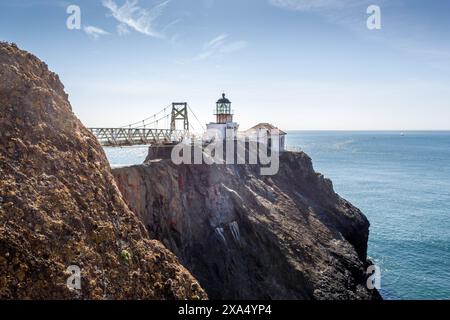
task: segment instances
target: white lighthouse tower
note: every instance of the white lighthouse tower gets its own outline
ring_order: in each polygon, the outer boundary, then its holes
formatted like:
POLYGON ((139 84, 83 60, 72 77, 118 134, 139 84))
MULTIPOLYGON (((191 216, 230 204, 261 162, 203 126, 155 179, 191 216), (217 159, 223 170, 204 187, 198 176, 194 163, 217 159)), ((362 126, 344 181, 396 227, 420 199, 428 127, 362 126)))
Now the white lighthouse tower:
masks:
POLYGON ((231 101, 225 97, 225 93, 222 93, 222 98, 217 101, 215 110, 216 122, 214 122, 207 124, 207 134, 209 139, 221 139, 232 138, 236 137, 239 126, 237 123, 233 122, 233 113, 231 109, 231 101), (232 137, 227 136, 227 132, 229 136, 232 133, 232 137))

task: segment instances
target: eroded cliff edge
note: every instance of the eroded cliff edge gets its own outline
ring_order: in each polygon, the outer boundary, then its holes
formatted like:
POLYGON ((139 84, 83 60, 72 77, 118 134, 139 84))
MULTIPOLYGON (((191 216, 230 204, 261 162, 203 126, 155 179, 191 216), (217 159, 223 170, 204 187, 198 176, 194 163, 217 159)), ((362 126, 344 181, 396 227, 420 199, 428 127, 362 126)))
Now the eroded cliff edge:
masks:
POLYGON ((331 181, 314 171, 311 160, 305 153, 286 152, 281 154, 279 174, 272 176, 259 176, 259 167, 250 165, 174 165, 170 159, 155 159, 155 152, 150 152, 150 156, 144 165, 114 169, 113 173, 126 202, 144 223, 151 237, 160 240, 178 256, 181 261, 199 281, 210 297, 214 299, 379 299, 379 293, 366 288, 367 248, 369 222, 359 210, 334 192, 331 181))
POLYGON ((150 239, 142 223, 127 207, 115 183, 103 150, 96 140, 73 114, 64 88, 57 75, 49 71, 47 66, 33 55, 20 50, 14 44, 0 43, 0 299, 199 299, 207 297, 198 283, 180 263, 177 258, 158 241, 150 239), (81 291, 70 290, 65 283, 71 274, 65 271, 71 264, 81 268, 81 291))

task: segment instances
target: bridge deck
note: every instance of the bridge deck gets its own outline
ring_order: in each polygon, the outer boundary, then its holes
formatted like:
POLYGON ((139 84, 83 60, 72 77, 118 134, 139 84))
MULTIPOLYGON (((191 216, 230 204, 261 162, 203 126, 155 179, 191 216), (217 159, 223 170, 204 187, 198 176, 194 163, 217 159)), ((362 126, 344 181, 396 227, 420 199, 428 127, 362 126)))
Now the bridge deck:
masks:
POLYGON ((165 129, 154 129, 132 128, 90 128, 89 130, 94 134, 102 146, 113 146, 111 147, 123 146, 144 145, 166 143, 181 141, 186 135, 186 131, 165 129))

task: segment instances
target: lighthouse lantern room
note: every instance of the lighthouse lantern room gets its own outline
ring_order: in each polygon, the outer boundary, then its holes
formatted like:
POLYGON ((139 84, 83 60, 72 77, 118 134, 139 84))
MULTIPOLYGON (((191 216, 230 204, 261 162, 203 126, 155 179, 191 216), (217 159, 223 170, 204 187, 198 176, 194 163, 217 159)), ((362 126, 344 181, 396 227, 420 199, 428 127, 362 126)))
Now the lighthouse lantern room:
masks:
POLYGON ((215 111, 216 121, 215 123, 209 123, 207 126, 207 132, 209 137, 213 136, 216 138, 223 139, 227 138, 227 131, 229 135, 231 131, 235 138, 239 127, 237 123, 233 122, 233 113, 231 109, 231 101, 227 98, 224 92, 221 99, 216 102, 216 107, 215 111))
POLYGON ((222 93, 222 98, 217 101, 216 105, 216 109, 215 113, 216 117, 216 122, 225 124, 226 123, 233 122, 233 115, 231 109, 231 101, 229 100, 225 97, 225 93, 222 93))

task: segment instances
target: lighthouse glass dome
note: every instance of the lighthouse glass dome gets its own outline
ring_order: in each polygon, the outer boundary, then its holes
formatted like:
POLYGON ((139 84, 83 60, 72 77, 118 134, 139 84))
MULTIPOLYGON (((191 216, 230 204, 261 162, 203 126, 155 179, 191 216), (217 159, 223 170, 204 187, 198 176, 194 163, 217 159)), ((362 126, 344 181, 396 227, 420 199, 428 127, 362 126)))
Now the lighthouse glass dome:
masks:
POLYGON ((231 108, 231 101, 229 100, 225 97, 225 93, 222 93, 222 98, 217 101, 216 106, 215 114, 216 116, 216 123, 221 124, 233 123, 233 116, 231 108))
POLYGON ((222 114, 227 114, 227 115, 231 114, 231 103, 225 96, 225 94, 223 94, 221 99, 218 100, 216 104, 216 113, 217 115, 222 114))

